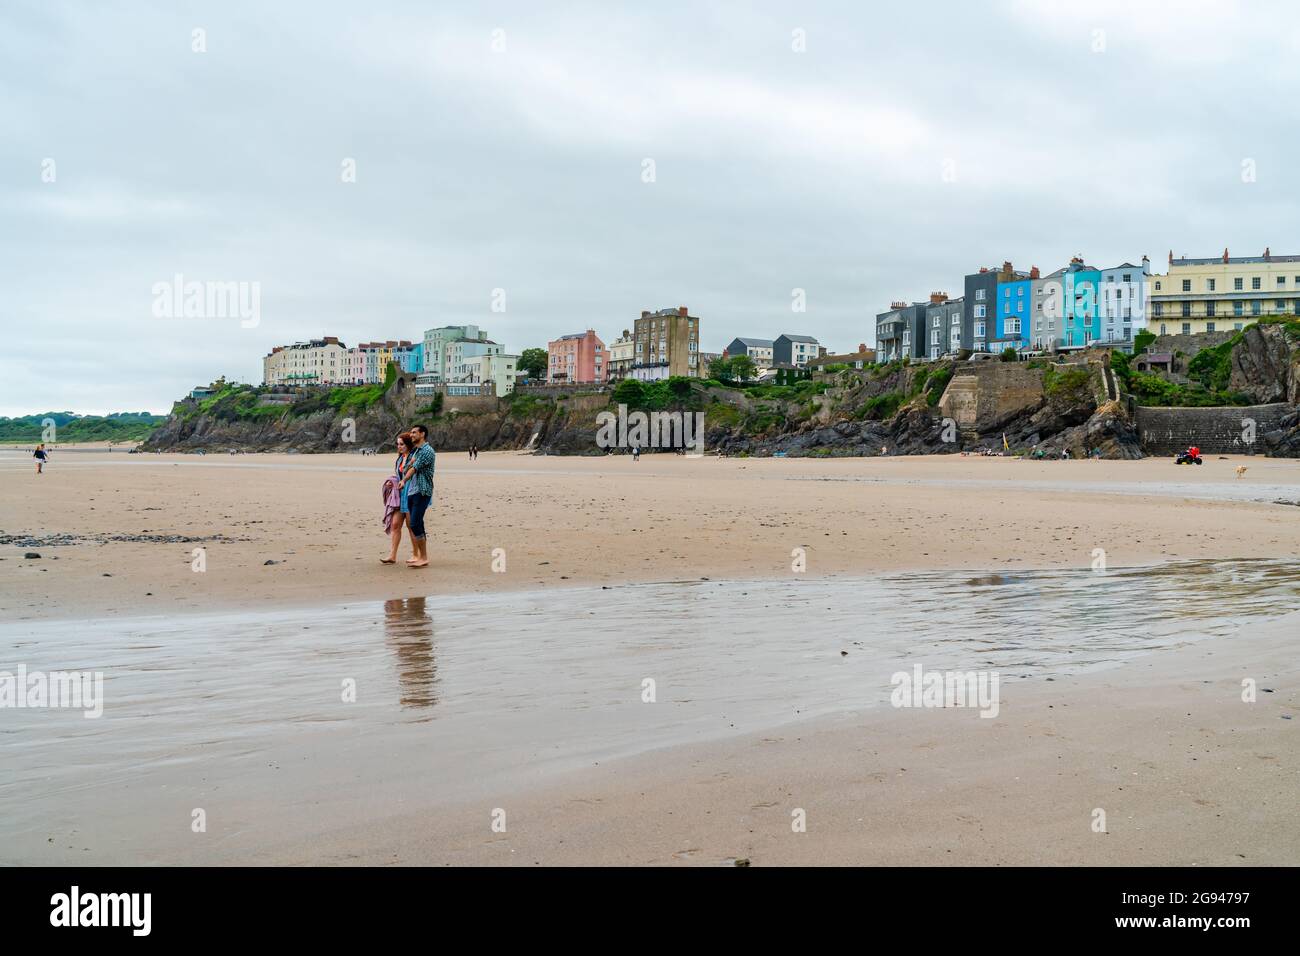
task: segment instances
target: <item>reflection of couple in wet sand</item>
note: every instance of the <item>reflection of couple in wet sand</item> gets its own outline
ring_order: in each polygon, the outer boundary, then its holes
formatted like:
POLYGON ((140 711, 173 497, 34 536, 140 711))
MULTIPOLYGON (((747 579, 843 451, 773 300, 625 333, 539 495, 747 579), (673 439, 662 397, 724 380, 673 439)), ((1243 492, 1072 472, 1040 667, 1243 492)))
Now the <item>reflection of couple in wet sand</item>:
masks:
POLYGON ((399 699, 403 707, 426 708, 438 703, 437 683, 438 679, 434 643, 433 622, 426 608, 426 600, 423 596, 404 599, 391 599, 384 602, 386 641, 396 654, 399 699))
POLYGON ((425 515, 433 503, 435 454, 428 440, 427 428, 423 425, 416 425, 396 438, 397 456, 393 474, 385 479, 383 486, 384 512, 383 526, 390 537, 390 554, 380 561, 385 564, 395 564, 403 526, 407 527, 413 553, 406 563, 410 568, 428 567, 425 515))

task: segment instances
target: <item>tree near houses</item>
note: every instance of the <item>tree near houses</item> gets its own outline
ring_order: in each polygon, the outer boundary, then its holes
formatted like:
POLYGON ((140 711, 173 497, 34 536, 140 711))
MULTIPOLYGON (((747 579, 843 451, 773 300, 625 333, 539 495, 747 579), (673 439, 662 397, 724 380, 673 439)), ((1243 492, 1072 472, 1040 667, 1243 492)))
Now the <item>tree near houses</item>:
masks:
POLYGON ((732 376, 741 381, 746 381, 754 377, 757 371, 757 367, 751 356, 747 354, 741 354, 730 358, 732 376))
POLYGON ((526 372, 529 378, 545 378, 549 361, 547 350, 542 348, 525 348, 522 353, 518 365, 519 370, 526 372))

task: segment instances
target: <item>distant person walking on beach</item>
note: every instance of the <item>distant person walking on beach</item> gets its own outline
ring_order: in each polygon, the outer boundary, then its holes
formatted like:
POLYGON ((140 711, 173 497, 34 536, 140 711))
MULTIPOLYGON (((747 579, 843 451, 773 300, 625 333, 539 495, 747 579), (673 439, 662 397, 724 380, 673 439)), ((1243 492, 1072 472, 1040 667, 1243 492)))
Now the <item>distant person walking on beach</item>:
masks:
POLYGON ((406 489, 409 514, 409 525, 414 555, 407 562, 408 567, 419 568, 428 566, 425 515, 433 500, 434 488, 433 484, 435 463, 435 454, 428 442, 427 428, 423 425, 414 425, 409 432, 414 442, 414 452, 404 471, 401 487, 406 489))
POLYGON ((469 451, 469 456, 471 460, 476 460, 478 456, 478 450, 476 444, 471 444, 469 451))
POLYGON ((391 547, 389 556, 380 562, 386 564, 395 564, 403 529, 407 524, 409 511, 408 490, 402 483, 403 473, 413 457, 414 450, 413 439, 409 433, 403 432, 396 437, 397 456, 393 475, 385 481, 385 529, 390 535, 391 547))
POLYGON ((48 454, 45 449, 44 443, 40 443, 36 448, 34 452, 34 457, 36 460, 36 474, 39 475, 43 473, 43 466, 47 460, 48 454))
POLYGON ((640 450, 638 445, 634 445, 632 451, 634 462, 638 462, 640 457, 640 450))

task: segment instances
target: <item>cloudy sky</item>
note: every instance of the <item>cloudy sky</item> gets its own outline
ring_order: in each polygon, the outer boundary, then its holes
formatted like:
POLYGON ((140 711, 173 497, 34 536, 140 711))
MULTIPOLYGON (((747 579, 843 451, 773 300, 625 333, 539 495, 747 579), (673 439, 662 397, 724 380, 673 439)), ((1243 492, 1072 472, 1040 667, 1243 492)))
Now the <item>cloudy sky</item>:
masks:
POLYGON ((700 4, 84 2, 6 0, 0 17, 0 319, 0 412, 164 410, 182 393, 219 375, 259 382, 262 356, 272 345, 331 333, 346 341, 420 337, 425 327, 474 321, 514 352, 592 326, 608 343, 643 310, 685 305, 701 318, 704 349, 716 351, 734 336, 810 332, 837 352, 872 340, 873 316, 893 299, 960 291, 962 274, 1006 259, 1051 270, 1078 252, 1097 266, 1177 254, 1300 252, 1300 165, 1293 99, 1300 86, 1300 14, 1289 4, 1090 2, 700 4), (256 326, 233 317, 157 317, 153 288, 179 274, 186 280, 259 283, 261 312, 256 326), (793 289, 805 289, 807 312, 792 312, 793 289), (493 311, 493 289, 504 290, 505 311, 493 311))

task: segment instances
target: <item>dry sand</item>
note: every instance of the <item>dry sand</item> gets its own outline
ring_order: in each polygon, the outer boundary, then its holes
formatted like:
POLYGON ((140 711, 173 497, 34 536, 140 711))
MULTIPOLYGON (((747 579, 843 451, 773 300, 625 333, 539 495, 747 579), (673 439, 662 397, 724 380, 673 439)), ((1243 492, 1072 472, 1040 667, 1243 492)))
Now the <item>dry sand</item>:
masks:
POLYGON ((380 487, 390 459, 352 455, 136 455, 57 451, 45 475, 35 477, 29 456, 0 451, 0 534, 224 536, 231 539, 180 543, 89 542, 75 547, 0 545, 0 612, 10 619, 166 612, 281 603, 316 604, 358 599, 696 578, 758 578, 790 575, 794 547, 806 549, 807 575, 857 575, 886 570, 964 568, 983 571, 1091 565, 1098 547, 1112 568, 1182 558, 1296 557, 1300 552, 1300 507, 1274 504, 1274 500, 1300 501, 1300 461, 1213 457, 1199 469, 1163 460, 1042 462, 951 456, 868 459, 690 459, 674 456, 559 458, 502 453, 440 455, 430 530, 431 567, 420 571, 378 563, 387 548, 381 525, 380 487), (205 547, 206 572, 192 571, 192 550, 205 547), (493 549, 505 549, 506 573, 493 573, 493 549), (1211 500, 1218 496, 1257 497, 1260 501, 1211 500), (1238 463, 1249 465, 1245 479, 1233 477, 1238 463), (26 550, 41 552, 41 560, 23 560, 26 550))
MULTIPOLYGON (((1210 458, 1199 470, 1167 462, 1042 462, 956 457, 834 460, 590 459, 441 454, 431 548, 434 567, 424 572, 380 565, 379 485, 389 460, 346 456, 133 456, 57 453, 47 474, 36 479, 26 458, 0 453, 0 530, 7 534, 174 534, 247 539, 208 544, 206 573, 191 571, 191 544, 117 543, 37 547, 41 560, 23 560, 21 546, 0 546, 0 608, 7 619, 148 613, 602 583, 789 576, 792 548, 807 548, 808 575, 866 575, 879 570, 961 568, 983 571, 1090 566, 1099 547, 1112 567, 1200 557, 1295 559, 1300 552, 1300 507, 1272 502, 1300 500, 1300 461, 1210 458), (505 548, 507 573, 492 573, 492 549, 505 548)), ((436 792, 387 794, 389 810, 290 840, 224 848, 220 862, 649 864, 804 863, 1294 864, 1300 862, 1298 708, 1297 615, 1234 637, 1156 653, 1109 671, 1004 688, 1000 717, 982 721, 973 710, 891 710, 794 723, 770 733, 677 747, 604 763, 508 794, 508 832, 491 832, 491 805, 458 803, 436 792), (1252 705, 1240 701, 1243 676, 1271 690, 1252 705), (791 811, 807 813, 807 833, 792 832, 791 811), (1091 827, 1097 808, 1107 812, 1106 834, 1091 827)))

